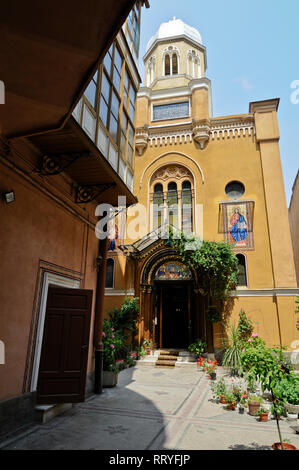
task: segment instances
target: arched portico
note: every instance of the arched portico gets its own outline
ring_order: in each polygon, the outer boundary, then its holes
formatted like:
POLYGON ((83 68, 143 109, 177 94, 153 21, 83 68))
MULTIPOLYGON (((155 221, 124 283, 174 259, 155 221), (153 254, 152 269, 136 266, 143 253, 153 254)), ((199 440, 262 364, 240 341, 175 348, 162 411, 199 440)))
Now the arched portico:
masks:
POLYGON ((206 338, 205 303, 205 297, 200 294, 196 272, 184 265, 179 255, 172 249, 159 240, 154 250, 143 262, 139 274, 140 304, 139 342, 142 342, 144 338, 152 340, 153 349, 168 348, 179 348, 186 349, 190 343, 198 338, 206 338))

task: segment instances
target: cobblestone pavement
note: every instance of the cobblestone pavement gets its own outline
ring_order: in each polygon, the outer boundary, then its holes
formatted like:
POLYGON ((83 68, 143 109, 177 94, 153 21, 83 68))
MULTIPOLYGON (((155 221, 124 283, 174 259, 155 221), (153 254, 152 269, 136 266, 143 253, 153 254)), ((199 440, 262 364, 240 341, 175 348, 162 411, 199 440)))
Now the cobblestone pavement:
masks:
MULTIPOLYGON (((235 450, 270 450, 273 443, 279 441, 275 420, 263 423, 246 413, 242 416, 236 411, 228 411, 224 405, 218 404, 213 400, 210 389, 210 382, 205 374, 191 367, 160 370, 151 366, 137 366, 120 372, 117 388, 103 390, 103 394, 91 397, 84 403, 76 405, 62 415, 45 424, 37 425, 16 439, 4 444, 4 449, 52 450, 67 449, 128 450, 235 450)), ((281 425, 283 437, 288 440, 299 449, 299 437, 291 427, 295 424, 283 419, 281 425)))

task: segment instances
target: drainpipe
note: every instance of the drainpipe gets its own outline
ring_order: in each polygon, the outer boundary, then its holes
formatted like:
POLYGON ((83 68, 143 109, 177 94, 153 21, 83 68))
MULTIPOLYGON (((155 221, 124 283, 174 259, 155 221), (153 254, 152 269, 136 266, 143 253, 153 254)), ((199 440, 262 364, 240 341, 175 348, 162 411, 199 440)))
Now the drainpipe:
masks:
POLYGON ((103 385, 103 359, 104 349, 102 339, 104 312, 104 305, 105 283, 106 274, 107 254, 109 239, 99 240, 99 249, 97 261, 97 267, 98 275, 97 273, 96 296, 95 311, 94 334, 95 360, 95 381, 94 390, 95 394, 101 394, 103 385))

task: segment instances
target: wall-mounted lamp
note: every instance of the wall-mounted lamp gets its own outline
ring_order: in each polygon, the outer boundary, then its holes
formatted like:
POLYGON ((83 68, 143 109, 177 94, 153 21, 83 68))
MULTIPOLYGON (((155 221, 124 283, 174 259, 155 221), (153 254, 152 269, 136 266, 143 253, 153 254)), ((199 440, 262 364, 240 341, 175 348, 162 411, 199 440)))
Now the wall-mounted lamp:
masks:
POLYGON ((100 254, 96 259, 97 272, 98 271, 99 273, 102 264, 103 262, 103 258, 100 254))
POLYGON ((8 204, 14 202, 15 200, 15 194, 13 190, 9 191, 4 193, 2 193, 2 197, 4 201, 8 204))

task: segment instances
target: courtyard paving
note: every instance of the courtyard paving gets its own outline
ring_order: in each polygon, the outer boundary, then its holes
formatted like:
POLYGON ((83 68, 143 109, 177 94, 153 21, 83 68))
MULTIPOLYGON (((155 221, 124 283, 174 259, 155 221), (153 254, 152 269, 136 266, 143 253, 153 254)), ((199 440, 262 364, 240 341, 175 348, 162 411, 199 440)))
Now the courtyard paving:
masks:
MULTIPOLYGON (((103 394, 90 397, 85 403, 75 405, 68 411, 45 424, 36 425, 23 434, 2 444, 2 449, 51 450, 73 449, 96 450, 254 450, 271 450, 271 444, 278 441, 276 422, 272 420, 263 424, 247 413, 241 415, 236 411, 228 411, 224 405, 218 404, 212 399, 208 376, 192 367, 168 369, 159 369, 149 365, 138 365, 134 367, 123 370, 119 375, 117 388, 104 389, 103 394)), ((295 424, 283 419, 281 425, 283 437, 299 448, 299 437, 291 427, 295 424)), ((219 373, 223 373, 219 367, 219 373)))

